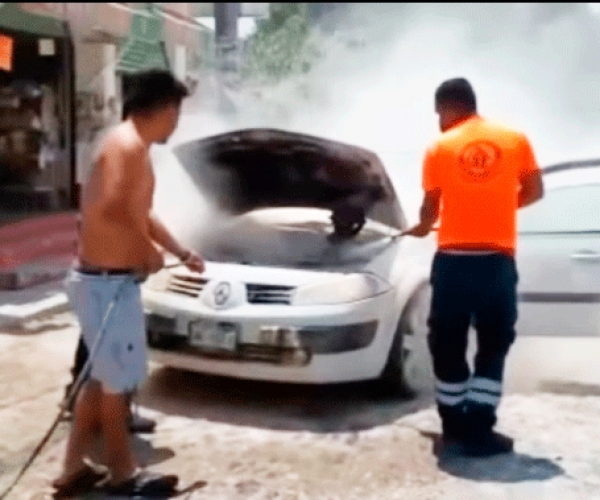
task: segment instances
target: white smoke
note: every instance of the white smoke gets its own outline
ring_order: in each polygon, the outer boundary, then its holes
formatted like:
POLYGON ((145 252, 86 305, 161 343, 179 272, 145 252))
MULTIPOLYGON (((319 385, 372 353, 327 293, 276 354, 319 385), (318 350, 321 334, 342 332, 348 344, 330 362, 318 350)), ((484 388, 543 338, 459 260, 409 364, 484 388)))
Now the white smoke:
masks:
POLYGON ((567 160, 592 157, 600 154, 596 139, 600 114, 600 22, 584 4, 355 4, 342 36, 365 44, 349 50, 345 43, 330 39, 321 43, 326 57, 306 76, 291 79, 274 89, 262 90, 263 101, 243 108, 233 126, 273 126, 319 135, 372 148, 384 160, 410 218, 414 220, 420 200, 421 158, 426 145, 438 135, 437 118, 433 110, 433 93, 442 80, 456 76, 466 76, 473 84, 478 95, 479 110, 483 115, 523 130, 532 140, 539 162, 544 165, 567 160))
MULTIPOLYGON (((288 129, 357 144, 374 150, 384 161, 410 219, 415 220, 420 200, 421 158, 426 145, 438 135, 437 119, 433 109, 433 93, 443 79, 458 76, 468 77, 476 89, 480 114, 520 129, 530 137, 540 163, 544 165, 567 160, 600 156, 600 146, 596 140, 600 118, 600 22, 586 4, 354 4, 337 37, 321 40, 325 56, 308 75, 290 79, 276 88, 254 89, 238 96, 239 110, 236 116, 227 118, 201 111, 196 116, 185 116, 177 135, 179 141, 239 128, 264 126, 288 129), (350 49, 345 42, 349 39, 358 42, 350 49)), ((182 194, 169 187, 170 195, 160 196, 163 207, 184 203, 182 194)), ((178 208, 177 212, 192 213, 197 203, 192 207, 178 208)), ((169 167, 168 184, 178 175, 169 167)))
MULTIPOLYGON (((353 143, 373 150, 383 159, 410 220, 415 222, 421 197, 421 160, 424 149, 439 133, 432 102, 435 89, 446 78, 465 76, 475 86, 480 114, 520 129, 529 136, 541 165, 600 156, 600 20, 586 4, 424 4, 355 4, 340 36, 321 42, 325 56, 308 75, 290 79, 276 88, 254 89, 241 96, 238 115, 226 118, 205 110, 184 117, 173 143, 244 127, 277 127, 353 143), (345 42, 355 40, 351 49, 345 42)), ((157 211, 176 232, 189 241, 194 240, 204 227, 213 229, 223 216, 212 211, 166 148, 162 148, 157 166, 157 211)), ((517 340, 508 378, 510 387, 536 387, 539 379, 557 368, 539 357, 540 339, 517 340)), ((574 375, 563 365, 561 373, 574 375)))

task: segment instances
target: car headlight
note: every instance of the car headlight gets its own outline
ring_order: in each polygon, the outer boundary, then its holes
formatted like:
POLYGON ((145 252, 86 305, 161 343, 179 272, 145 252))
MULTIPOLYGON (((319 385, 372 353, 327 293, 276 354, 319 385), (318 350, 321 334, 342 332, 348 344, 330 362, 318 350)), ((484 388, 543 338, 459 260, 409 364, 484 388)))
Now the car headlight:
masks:
POLYGON ((167 291, 170 282, 171 274, 169 270, 163 269, 157 273, 149 276, 143 286, 149 290, 159 292, 163 292, 167 291))
POLYGON ((390 285, 376 276, 369 274, 352 274, 317 284, 299 287, 296 291, 292 304, 297 306, 318 305, 331 305, 355 302, 367 299, 386 292, 391 289, 390 285))

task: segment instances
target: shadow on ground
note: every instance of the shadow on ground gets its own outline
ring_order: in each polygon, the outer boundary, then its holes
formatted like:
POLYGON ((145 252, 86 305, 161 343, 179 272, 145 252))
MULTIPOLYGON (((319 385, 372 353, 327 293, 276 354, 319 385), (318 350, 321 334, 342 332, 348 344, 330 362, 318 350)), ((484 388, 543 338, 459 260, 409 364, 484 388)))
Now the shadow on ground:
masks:
MULTIPOLYGON (((565 474, 564 469, 550 459, 535 457, 524 454, 514 453, 485 458, 470 458, 454 453, 436 449, 435 453, 439 469, 453 476, 473 481, 505 483, 516 483, 536 481, 546 481, 565 474)), ((422 435, 438 444, 441 437, 439 434, 420 431, 422 435)), ((434 445, 434 449, 438 447, 434 445)))
POLYGON ((8 324, 1 325, 1 333, 4 335, 10 335, 22 337, 48 333, 58 331, 62 331, 73 326, 73 323, 65 321, 64 322, 52 323, 43 322, 43 319, 35 323, 21 324, 8 324))
POLYGON ((152 445, 151 441, 142 438, 138 436, 136 436, 133 441, 135 454, 139 457, 144 466, 150 466, 157 465, 174 457, 175 455, 174 451, 168 447, 157 448, 152 445))
POLYGON ((438 461, 438 467, 443 471, 454 476, 474 481, 509 483, 515 483, 535 481, 546 481, 566 473, 559 465, 548 459, 530 456, 523 454, 514 453, 509 455, 505 455, 484 459, 473 459, 462 457, 443 458, 438 461))
POLYGON ((541 382, 540 383, 540 391, 559 395, 582 396, 600 396, 600 385, 594 384, 588 384, 576 382, 546 380, 541 382))
POLYGON ((433 402, 432 395, 425 395, 412 399, 400 399, 387 396, 373 383, 360 383, 317 386, 256 382, 215 377, 165 368, 154 371, 142 392, 138 395, 137 402, 141 405, 165 414, 204 419, 211 421, 243 426, 250 426, 273 430, 308 431, 324 433, 360 431, 391 423, 404 416, 431 406, 433 402))

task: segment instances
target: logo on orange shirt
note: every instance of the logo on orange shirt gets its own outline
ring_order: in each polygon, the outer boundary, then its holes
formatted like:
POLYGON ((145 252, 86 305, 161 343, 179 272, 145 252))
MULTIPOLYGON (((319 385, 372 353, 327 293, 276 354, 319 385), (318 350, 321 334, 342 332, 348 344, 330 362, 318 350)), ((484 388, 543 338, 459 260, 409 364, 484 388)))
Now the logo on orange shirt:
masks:
POLYGON ((459 154, 459 173, 462 180, 471 183, 482 183, 490 181, 498 175, 501 169, 501 164, 500 159, 502 155, 500 147, 489 141, 475 141, 466 145, 459 154))

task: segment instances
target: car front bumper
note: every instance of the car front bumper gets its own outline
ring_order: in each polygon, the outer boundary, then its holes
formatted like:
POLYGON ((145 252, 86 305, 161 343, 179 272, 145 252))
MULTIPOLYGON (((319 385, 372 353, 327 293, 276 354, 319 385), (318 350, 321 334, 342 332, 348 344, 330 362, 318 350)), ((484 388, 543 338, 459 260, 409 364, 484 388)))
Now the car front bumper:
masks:
POLYGON ((247 379, 302 383, 332 383, 374 379, 380 375, 387 359, 392 337, 396 329, 398 313, 395 309, 394 293, 390 292, 359 302, 332 306, 246 305, 233 309, 215 311, 204 306, 195 299, 159 292, 145 290, 144 294, 151 358, 160 364, 190 371, 247 379), (237 347, 234 352, 205 351, 192 346, 190 340, 191 325, 200 320, 235 326, 237 330, 237 347), (265 341, 265 330, 295 331, 299 343, 292 347, 265 341), (306 354, 303 361, 297 354, 301 351, 306 354))

